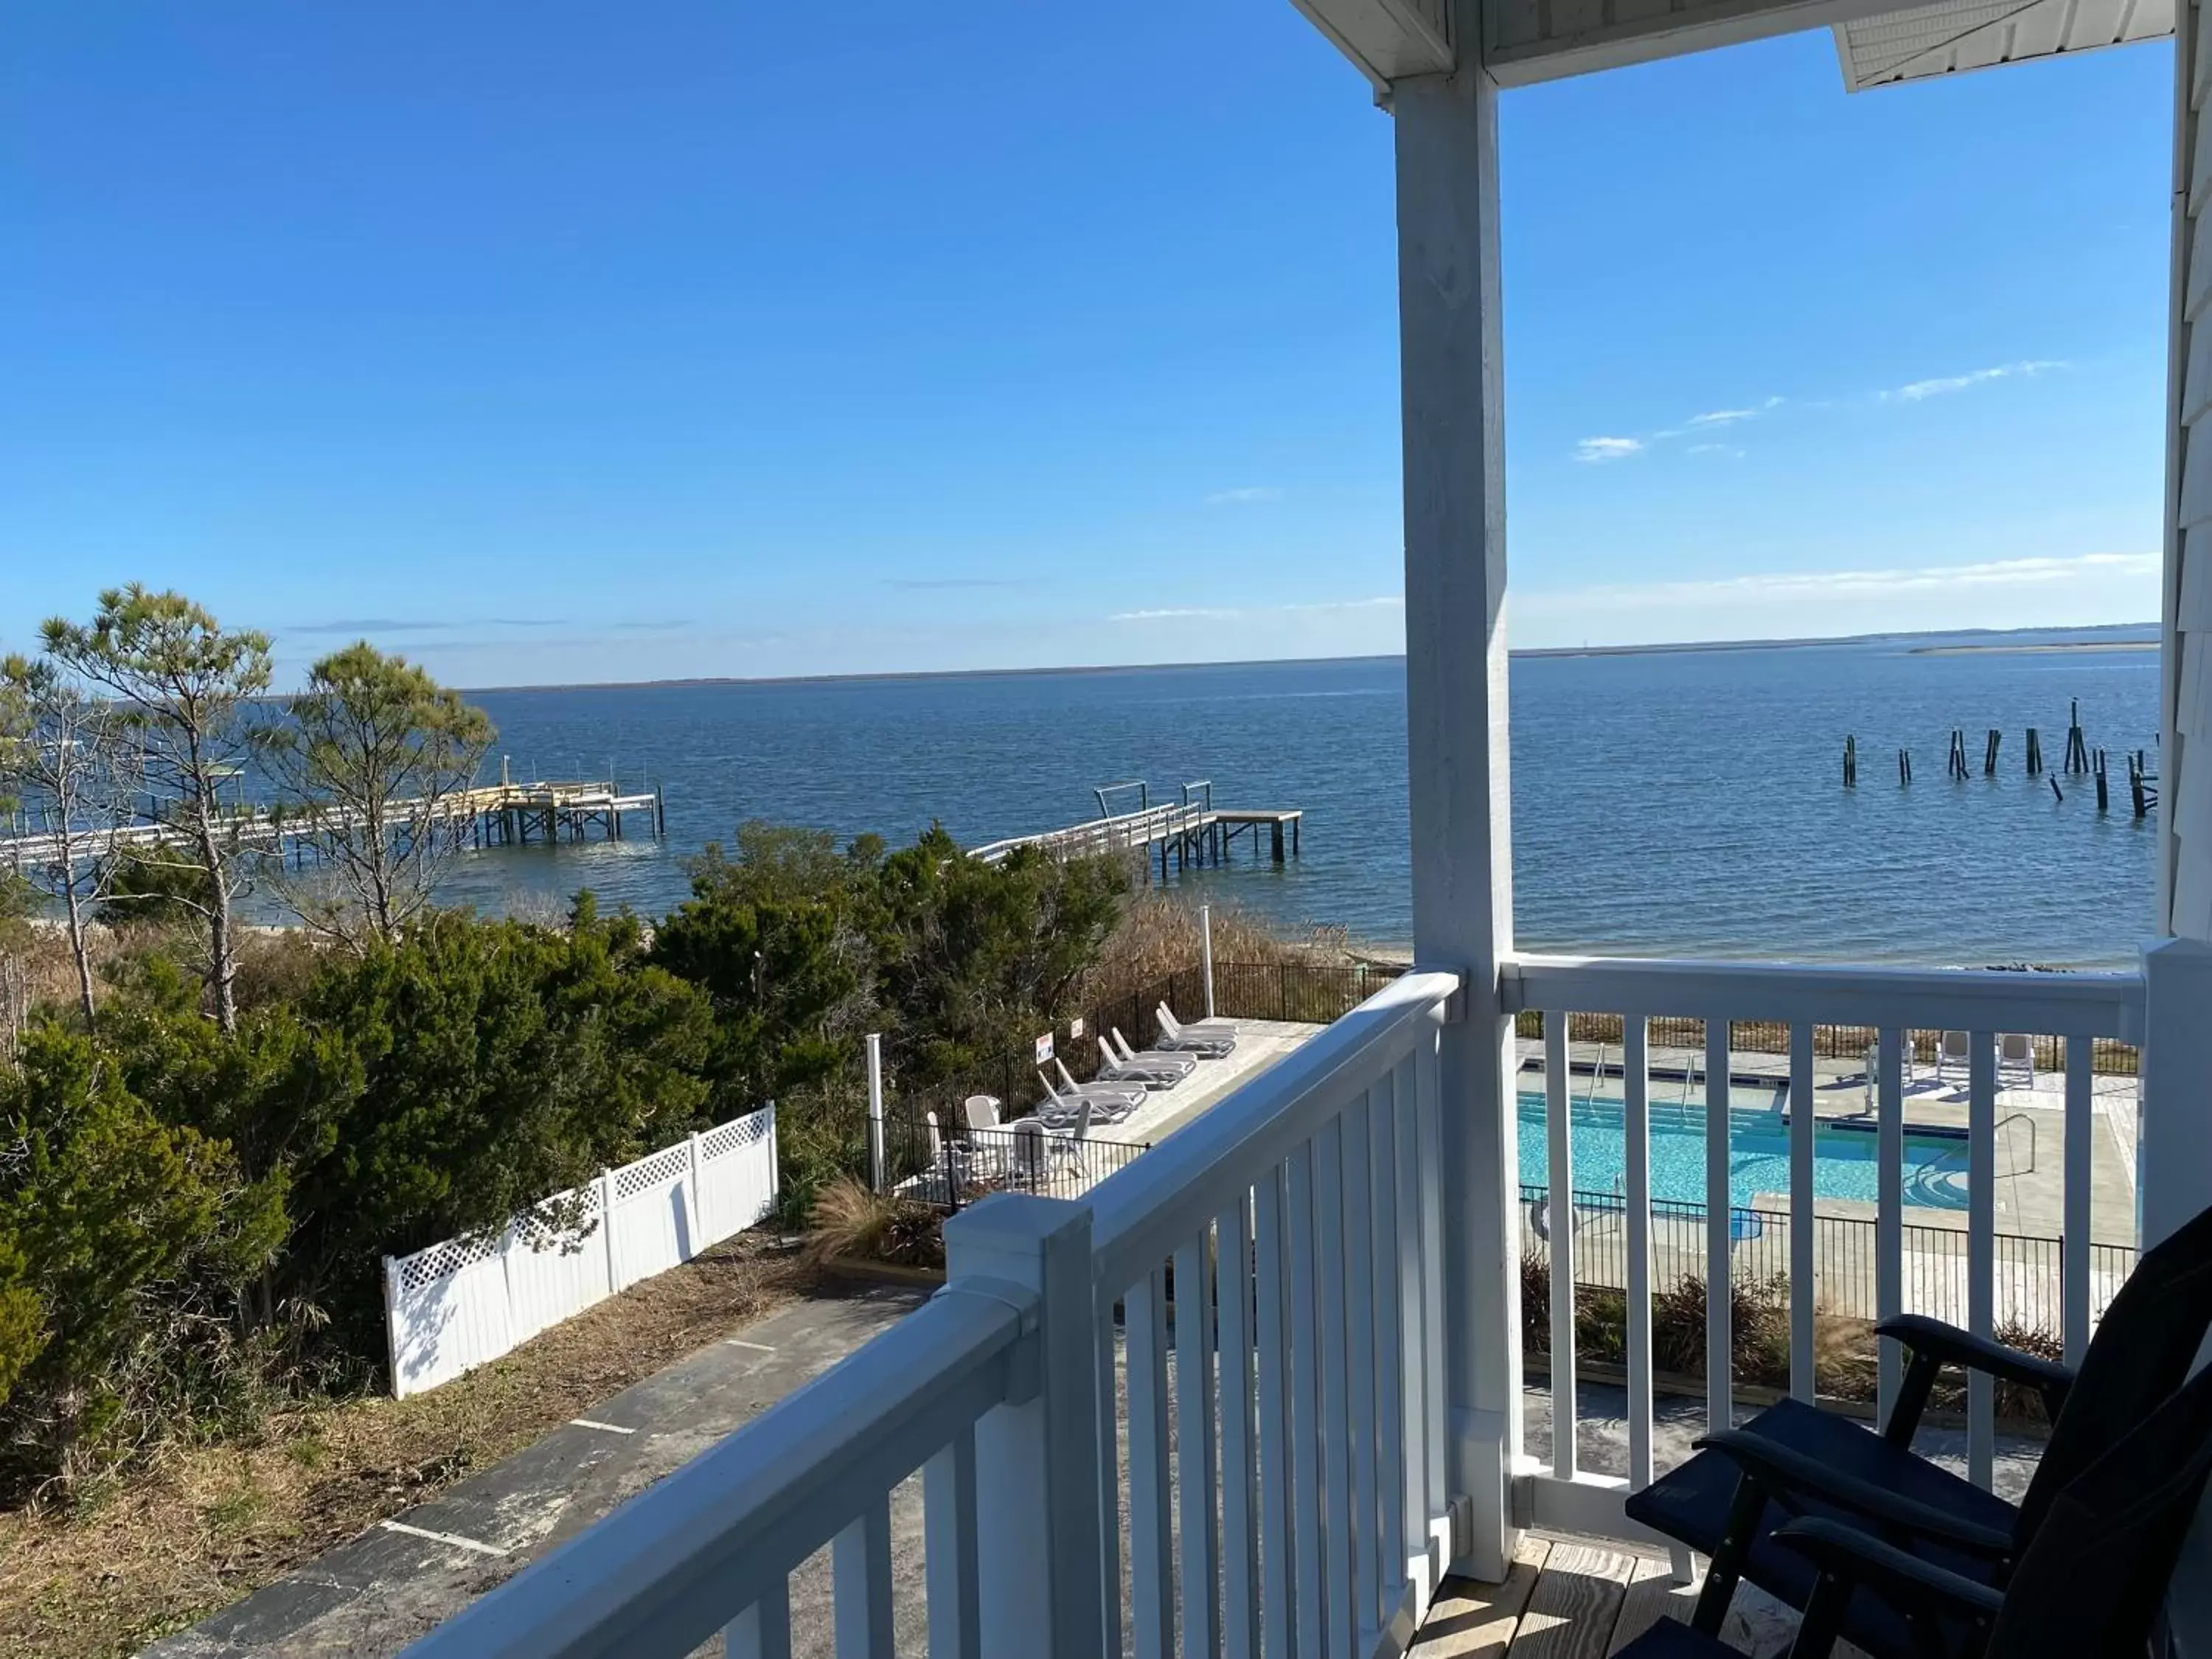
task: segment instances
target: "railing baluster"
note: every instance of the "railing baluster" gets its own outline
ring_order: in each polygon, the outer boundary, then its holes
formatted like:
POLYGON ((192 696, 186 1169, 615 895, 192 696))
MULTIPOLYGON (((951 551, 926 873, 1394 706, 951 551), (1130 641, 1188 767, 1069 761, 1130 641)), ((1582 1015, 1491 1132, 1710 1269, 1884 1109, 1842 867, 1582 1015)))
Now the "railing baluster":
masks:
POLYGON ((1446 1473, 1446 1364, 1443 1261, 1443 1243, 1439 1037, 1425 1033, 1416 1051, 1417 1142, 1419 1193, 1419 1216, 1422 1297, 1423 1361, 1421 1437, 1425 1466, 1423 1517, 1435 1544, 1431 1577, 1439 1580, 1447 1564, 1448 1536, 1441 1532, 1449 1502, 1446 1473))
POLYGON ((1799 1023, 1790 1031, 1790 1393, 1797 1400, 1810 1405, 1816 1395, 1815 1327, 1816 1285, 1814 1243, 1816 1104, 1814 1060, 1814 1027, 1799 1023))
MULTIPOLYGON (((1903 1158, 1904 1154, 1903 1043, 1911 1040, 1911 1032, 1887 1026, 1881 1029, 1877 1041, 1877 1126, 1876 1316, 1878 1322, 1903 1311, 1903 1158)), ((1877 1421, 1886 1426, 1901 1382, 1901 1359, 1897 1343, 1884 1338, 1879 1343, 1877 1421)))
POLYGON ((1380 1553, 1376 1435, 1378 1428, 1372 1300, 1374 1277, 1371 1129, 1375 1090, 1388 1091, 1387 1078, 1358 1097, 1341 1119, 1344 1218, 1341 1245, 1346 1283, 1347 1424, 1350 1431, 1352 1524, 1348 1538, 1358 1644, 1364 1651, 1382 1624, 1381 1597, 1384 1575, 1380 1553))
POLYGON ((1399 1102, 1411 1087, 1413 1063, 1409 1057, 1377 1086, 1370 1107, 1370 1160, 1374 1196, 1372 1252, 1374 1277, 1370 1302, 1374 1329, 1380 1521, 1378 1540, 1382 1617, 1388 1619, 1390 1601, 1407 1577, 1406 1516, 1406 1425, 1404 1377, 1407 1368, 1400 1273, 1402 1231, 1397 1152, 1399 1102))
POLYGON ((929 1648, 932 1659, 978 1659, 981 1649, 980 1594, 977 1571, 975 1435, 970 1428, 929 1459, 924 1468, 925 1565, 929 1648))
POLYGON ((1322 1571, 1328 1638, 1327 1651, 1338 1659, 1352 1659, 1358 1624, 1354 1586, 1351 1459, 1352 1422, 1347 1402, 1347 1327, 1342 1117, 1325 1124, 1314 1139, 1314 1222, 1318 1240, 1327 1243, 1316 1261, 1319 1324, 1318 1422, 1322 1449, 1322 1571))
POLYGON ((1213 1340, 1207 1234, 1203 1231, 1194 1241, 1178 1249, 1175 1257, 1175 1319, 1176 1462, 1181 1579, 1179 1588, 1184 1659, 1216 1659, 1219 1648, 1216 1540, 1217 1510, 1213 1340))
POLYGON ((1170 1508, 1171 1500, 1166 1369, 1167 1344, 1165 1269, 1157 1267, 1131 1286, 1126 1297, 1130 1537, 1133 1639, 1137 1659, 1169 1659, 1175 1650, 1174 1566, 1170 1508))
POLYGON ((787 1581, 738 1615, 725 1630, 726 1659, 792 1659, 788 1589, 787 1581))
POLYGON ((1545 1068, 1548 1142, 1547 1245, 1549 1280, 1549 1346, 1553 1468, 1559 1479, 1573 1479, 1577 1465, 1575 1328, 1575 1277, 1569 1036, 1569 1016, 1564 1012, 1547 1011, 1544 1017, 1545 1068))
POLYGON ((1290 1279, 1284 1231, 1285 1172, 1279 1168, 1264 1176, 1255 1189, 1255 1254, 1259 1386, 1259 1468, 1261 1501, 1261 1565, 1263 1613, 1261 1632, 1263 1659, 1291 1659, 1292 1541, 1294 1534, 1291 1502, 1291 1431, 1289 1392, 1292 1358, 1286 1346, 1285 1315, 1290 1279))
POLYGON ((1731 1198, 1729 1022, 1723 1017, 1705 1023, 1706 1119, 1706 1376, 1709 1429, 1717 1431, 1732 1426, 1732 1201, 1731 1198))
POLYGON ((1419 1049, 1401 1068, 1395 1098, 1395 1152, 1398 1199, 1395 1248, 1401 1351, 1400 1379, 1402 1431, 1401 1453, 1401 1550, 1410 1576, 1416 1577, 1425 1592, 1432 1591, 1436 1577, 1428 1558, 1426 1407, 1427 1346, 1435 1340, 1428 1327, 1421 1229, 1423 1173, 1419 1141, 1419 1096, 1423 1056, 1419 1049))
POLYGON ((2064 1358, 2069 1364, 2079 1364, 2089 1340, 2092 1298, 2091 1245, 2093 1220, 2091 1202, 2094 1135, 2094 1046, 2091 1038, 2069 1036, 2065 1040, 2065 1102, 2063 1115, 2062 1289, 2064 1358))
MULTIPOLYGON (((1996 1169, 1995 1165, 1996 1036, 1988 1031, 1974 1030, 1969 1036, 1968 1255, 1967 1327, 1973 1334, 1989 1339, 1994 1329, 1996 1169)), ((1968 1478, 1986 1491, 1991 1486, 1994 1449, 1994 1385, 1989 1375, 1976 1369, 1968 1373, 1968 1478)))
POLYGON ((1218 1331, 1219 1364, 1223 1607, 1223 1650, 1228 1659, 1255 1659, 1259 1646, 1261 1589, 1259 1567, 1260 1521, 1254 1475, 1254 1201, 1249 1192, 1220 1212, 1216 1223, 1218 1331))
POLYGON ((1630 1485, 1638 1491, 1652 1480, 1652 1378, 1649 1116, 1648 1024, 1641 1015, 1624 1018, 1623 1063, 1625 1214, 1626 1232, 1626 1342, 1630 1485))
POLYGON ((1292 1153, 1287 1163, 1286 1218, 1291 1270, 1291 1458, 1296 1605, 1295 1648, 1301 1659, 1319 1659, 1325 1653, 1319 1376, 1316 1238, 1314 1209, 1316 1149, 1310 1142, 1292 1153))
MULTIPOLYGON (((1126 1345, 1117 1339, 1113 1297, 1101 1294, 1097 1312, 1097 1425, 1101 1521, 1101 1594, 1108 1653, 1118 1656, 1121 1651, 1124 1585, 1121 1550, 1123 1528, 1119 1423, 1121 1413, 1117 1405, 1115 1353, 1119 1346, 1127 1355, 1126 1345)), ((1123 1331, 1128 1329, 1125 1304, 1123 1331)))
POLYGON ((832 1547, 836 1659, 894 1659, 889 1495, 884 1494, 872 1500, 860 1516, 836 1535, 832 1547))

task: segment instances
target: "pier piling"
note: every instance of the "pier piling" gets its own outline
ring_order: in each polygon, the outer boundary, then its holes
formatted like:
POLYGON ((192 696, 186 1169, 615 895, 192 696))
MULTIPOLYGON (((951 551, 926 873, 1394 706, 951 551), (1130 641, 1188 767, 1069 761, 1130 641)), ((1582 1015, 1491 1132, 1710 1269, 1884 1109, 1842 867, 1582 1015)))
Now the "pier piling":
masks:
POLYGON ((1898 752, 1898 763, 1900 786, 1909 785, 1911 780, 1911 755, 1909 748, 1900 748, 1898 752))
POLYGON ((1855 788, 1856 770, 1855 736, 1847 735, 1844 742, 1842 765, 1844 787, 1855 788))
POLYGON ((2026 730, 2026 754, 2027 773, 2030 777, 2042 775, 2044 768, 2038 730, 2032 727, 2026 730))
POLYGON ((2098 812, 2102 815, 2109 810, 2106 752, 2100 747, 2094 752, 2094 777, 2098 812))
POLYGON ((1996 775, 1997 763, 2002 734, 1998 728, 1989 728, 1985 747, 1984 776, 1993 777, 1996 775))

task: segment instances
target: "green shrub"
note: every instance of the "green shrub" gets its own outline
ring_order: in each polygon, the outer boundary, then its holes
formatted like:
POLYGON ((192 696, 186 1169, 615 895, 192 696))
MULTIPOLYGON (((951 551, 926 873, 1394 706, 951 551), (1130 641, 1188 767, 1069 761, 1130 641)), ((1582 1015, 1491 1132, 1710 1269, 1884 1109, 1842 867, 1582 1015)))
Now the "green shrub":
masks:
POLYGON ((240 1290, 266 1270, 283 1245, 287 1225, 284 1179, 247 1180, 225 1142, 162 1121, 125 1086, 120 1071, 87 1038, 46 1025, 28 1034, 16 1070, 0 1076, 0 1121, 8 1143, 0 1170, 0 1475, 9 1488, 114 1466, 176 1416, 212 1410, 244 1374, 232 1364, 239 1331, 232 1317, 240 1290))

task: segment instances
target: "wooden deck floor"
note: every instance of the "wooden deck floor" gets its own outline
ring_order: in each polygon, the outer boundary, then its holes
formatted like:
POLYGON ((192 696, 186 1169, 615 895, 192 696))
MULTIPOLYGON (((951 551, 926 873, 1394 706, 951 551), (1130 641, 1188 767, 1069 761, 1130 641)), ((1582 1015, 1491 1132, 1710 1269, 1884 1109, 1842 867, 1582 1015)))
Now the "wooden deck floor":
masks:
MULTIPOLYGON (((1524 1534, 1513 1567, 1500 1585, 1449 1579, 1433 1604, 1413 1653, 1419 1659, 1601 1659, 1620 1650, 1662 1616, 1689 1620, 1698 1586, 1673 1584, 1664 1556, 1647 1555, 1596 1540, 1524 1534)), ((1786 1650, 1789 1625, 1753 1613, 1733 1613, 1723 1638, 1740 1652, 1761 1655, 1786 1650)))

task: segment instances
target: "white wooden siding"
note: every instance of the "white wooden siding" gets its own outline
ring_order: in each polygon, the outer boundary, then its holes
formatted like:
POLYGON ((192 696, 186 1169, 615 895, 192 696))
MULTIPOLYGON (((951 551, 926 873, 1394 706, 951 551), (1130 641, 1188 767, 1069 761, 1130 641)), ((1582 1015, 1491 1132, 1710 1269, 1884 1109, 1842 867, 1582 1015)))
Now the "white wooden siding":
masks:
POLYGON ((2160 777, 2160 921, 2163 930, 2197 939, 2212 939, 2212 766, 2197 762, 2195 748, 2212 730, 2212 326, 2200 326, 2212 301, 2212 124, 2201 118, 2212 82, 2212 42, 2199 32, 2197 0, 2184 0, 2178 15, 2173 264, 2172 428, 2167 488, 2174 507, 2167 529, 2164 596, 2163 727, 2160 777))

